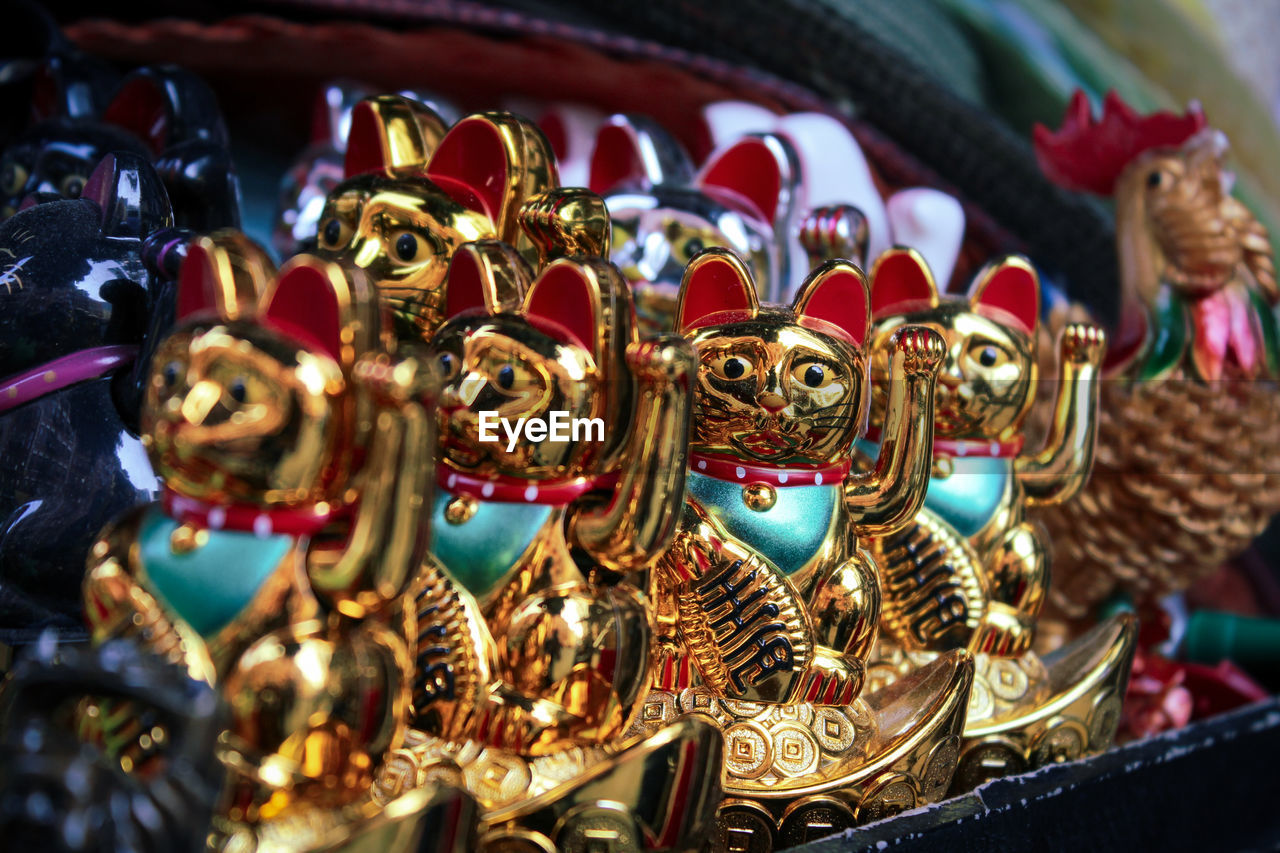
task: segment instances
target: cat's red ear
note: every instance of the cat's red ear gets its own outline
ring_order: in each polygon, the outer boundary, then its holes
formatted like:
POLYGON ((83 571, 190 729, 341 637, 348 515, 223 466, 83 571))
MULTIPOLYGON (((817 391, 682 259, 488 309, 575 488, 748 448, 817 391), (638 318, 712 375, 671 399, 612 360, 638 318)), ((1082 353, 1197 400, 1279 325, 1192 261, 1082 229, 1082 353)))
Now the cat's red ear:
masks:
POLYGON ((700 187, 727 194, 741 206, 773 225, 784 209, 797 181, 797 157, 788 142, 772 133, 748 136, 712 154, 698 176, 697 183, 700 187))
POLYGON ((795 299, 794 311, 798 318, 820 320, 840 330, 859 348, 865 343, 871 319, 869 287, 864 273, 854 264, 846 260, 834 260, 823 264, 807 277, 795 299))
POLYGON ((358 269, 347 272, 339 265, 313 256, 299 255, 290 260, 281 270, 266 294, 259 316, 261 322, 329 354, 341 364, 353 364, 357 347, 356 333, 369 331, 356 328, 353 300, 358 294, 363 280, 356 281, 362 275, 358 269))
POLYGON ((235 320, 253 313, 275 270, 274 266, 265 250, 242 233, 228 230, 197 238, 190 243, 179 271, 176 312, 178 321, 201 315, 211 315, 227 320, 235 320))
POLYGON ((574 263, 568 259, 561 259, 550 264, 530 287, 524 301, 524 315, 536 325, 548 324, 553 335, 569 343, 580 345, 598 357, 602 328, 602 305, 600 285, 591 266, 574 263))
POLYGON ((589 188, 600 195, 620 187, 651 187, 663 184, 687 184, 692 178, 693 166, 681 145, 654 121, 642 116, 620 114, 609 117, 598 131, 590 165, 589 188))
POLYGON ((427 171, 428 177, 460 204, 467 208, 485 215, 495 222, 500 220, 511 167, 499 127, 482 116, 470 116, 463 119, 446 134, 432 158, 427 171))
POLYGON ((491 314, 518 310, 529 285, 531 275, 527 264, 511 246, 498 240, 484 240, 465 244, 458 248, 452 257, 446 287, 446 317, 451 318, 466 311, 481 310, 491 314))
POLYGON ((1040 285, 1037 272, 1028 260, 1020 256, 1008 256, 988 264, 980 271, 970 289, 969 298, 970 305, 979 313, 994 314, 993 319, 1011 323, 1030 335, 1034 335, 1037 328, 1040 309, 1040 285))
POLYGON ((709 249, 695 256, 685 270, 680 288, 676 312, 676 328, 682 333, 716 322, 716 316, 731 313, 740 318, 754 317, 759 311, 758 297, 751 273, 744 262, 732 251, 718 247, 709 249))
POLYGON ((344 162, 344 177, 349 178, 363 174, 380 173, 389 174, 406 169, 423 169, 445 135, 446 124, 434 111, 417 101, 398 95, 382 95, 363 99, 353 107, 344 162))
POLYGON ((931 271, 923 256, 913 249, 894 247, 882 253, 876 260, 872 268, 870 288, 871 310, 873 319, 879 319, 896 314, 935 307, 939 304, 938 290, 931 271))

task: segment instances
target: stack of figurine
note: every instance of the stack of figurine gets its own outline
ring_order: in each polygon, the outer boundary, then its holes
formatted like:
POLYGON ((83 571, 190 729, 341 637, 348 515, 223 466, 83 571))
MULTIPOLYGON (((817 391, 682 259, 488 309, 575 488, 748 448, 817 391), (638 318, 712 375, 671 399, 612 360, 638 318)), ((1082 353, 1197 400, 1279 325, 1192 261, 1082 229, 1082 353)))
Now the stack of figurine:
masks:
POLYGON ((142 69, 114 84, 68 61, 48 67, 30 127, 4 150, 0 234, 0 520, 0 615, 9 639, 50 624, 71 638, 82 605, 88 646, 39 637, 0 693, 0 833, 69 849, 227 850, 766 851, 802 843, 974 788, 986 780, 1105 751, 1116 736, 1138 631, 1132 612, 1088 619, 1116 583, 1147 597, 1176 588, 1245 546, 1280 504, 1280 477, 1240 461, 1280 438, 1276 280, 1267 234, 1224 189, 1221 140, 1200 114, 1139 116, 1113 99, 1098 122, 1081 96, 1059 130, 1036 136, 1046 171, 1069 187, 1116 195, 1126 304, 1117 348, 1097 325, 1050 316, 1037 269, 1020 255, 989 259, 963 294, 948 293, 966 231, 960 202, 928 187, 883 194, 853 136, 837 118, 720 102, 705 112, 715 151, 700 167, 652 120, 552 106, 537 124, 508 111, 462 115, 432 94, 375 95, 337 83, 324 92, 320 138, 288 173, 275 242, 284 264, 238 230, 238 189, 218 108, 205 84, 176 68, 142 69), (1215 456, 1195 441, 1225 425, 1238 440, 1215 456), (1046 603, 1066 628, 1037 639, 1046 603), (1171 477, 1166 451, 1201 460, 1171 477), (1215 427, 1170 430, 1170 420, 1200 417, 1215 427), (1053 398, 1032 418, 1042 371, 1053 398))

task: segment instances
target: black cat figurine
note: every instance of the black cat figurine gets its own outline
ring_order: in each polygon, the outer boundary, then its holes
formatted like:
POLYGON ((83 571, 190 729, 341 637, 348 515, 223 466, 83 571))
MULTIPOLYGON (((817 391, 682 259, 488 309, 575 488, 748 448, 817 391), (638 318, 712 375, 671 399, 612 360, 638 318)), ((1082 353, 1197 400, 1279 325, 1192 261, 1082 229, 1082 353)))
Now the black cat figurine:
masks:
POLYGON ((89 115, 76 98, 60 93, 75 82, 70 70, 51 60, 41 72, 48 85, 37 86, 32 105, 33 116, 48 117, 23 133, 0 157, 0 220, 31 204, 81 196, 92 168, 108 153, 128 152, 151 160, 167 191, 178 226, 202 232, 239 226, 239 190, 229 152, 227 132, 213 92, 197 76, 176 67, 141 68, 124 77, 99 115, 89 115))
POLYGON ((0 460, 0 639, 0 644, 29 642, 42 627, 56 627, 64 636, 81 632, 80 585, 87 553, 103 524, 133 505, 153 499, 157 485, 138 436, 128 426, 136 422, 139 393, 135 365, 145 359, 145 343, 172 313, 172 292, 143 262, 144 241, 173 235, 170 203, 158 175, 143 156, 123 153, 108 156, 88 178, 81 197, 31 206, 0 224, 0 460))

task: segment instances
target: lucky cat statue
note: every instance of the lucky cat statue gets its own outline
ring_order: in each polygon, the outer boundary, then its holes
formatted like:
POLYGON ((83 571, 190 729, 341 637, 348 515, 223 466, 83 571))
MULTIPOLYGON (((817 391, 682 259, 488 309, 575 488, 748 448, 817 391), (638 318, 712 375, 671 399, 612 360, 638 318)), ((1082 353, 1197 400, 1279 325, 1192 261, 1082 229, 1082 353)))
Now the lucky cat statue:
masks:
POLYGON ((910 805, 935 799, 949 780, 955 755, 931 751, 959 731, 972 665, 963 651, 953 655, 903 693, 863 700, 865 662, 876 640, 881 594, 877 571, 862 543, 869 534, 892 532, 910 521, 920 506, 929 472, 934 376, 943 353, 940 336, 925 328, 901 329, 892 348, 895 392, 889 419, 890 449, 874 472, 850 474, 850 453, 865 429, 870 397, 868 368, 869 292, 863 272, 849 261, 831 261, 812 271, 789 306, 761 305, 747 264, 726 249, 709 249, 694 258, 683 277, 676 323, 698 352, 688 489, 674 543, 660 562, 652 583, 662 644, 644 724, 664 722, 685 713, 710 715, 726 734, 726 800, 713 849, 728 849, 739 832, 763 833, 751 843, 791 846, 826 826, 828 832, 900 807, 901 790, 910 789, 910 805))
MULTIPOLYGON (((402 739, 411 704, 413 609, 401 601, 425 552, 434 423, 421 399, 427 384, 411 358, 399 359, 374 293, 361 273, 312 256, 296 256, 272 279, 226 255, 205 253, 196 245, 183 263, 178 292, 179 325, 154 355, 143 413, 143 443, 165 486, 162 501, 139 507, 105 529, 90 554, 83 595, 94 642, 130 635, 216 689, 233 711, 219 750, 229 779, 215 834, 233 848, 249 832, 263 851, 275 836, 303 847, 365 808, 376 763, 402 739)), ((100 728, 126 764, 142 770, 163 747, 110 707, 90 704, 82 714, 87 726, 100 728)))
MULTIPOLYGON (((1022 428, 1034 399, 1037 380, 1036 337, 1041 303, 1038 274, 1025 259, 1010 256, 986 265, 965 297, 940 296, 926 262, 913 250, 891 249, 876 260, 871 298, 875 327, 872 339, 874 398, 872 436, 878 439, 891 394, 897 380, 891 375, 892 341, 904 328, 927 326, 943 336, 945 348, 935 394, 932 474, 923 506, 914 523, 869 542, 881 571, 883 636, 872 676, 884 682, 950 648, 967 648, 976 654, 977 673, 970 701, 957 789, 1016 768, 1103 750, 1112 740, 1133 646, 1134 626, 1125 618, 1114 619, 1075 645, 1042 660, 1029 649, 1049 581, 1049 552, 1042 529, 1025 518, 1027 508, 1070 500, 1085 485, 1092 462, 1097 417, 1098 375, 1105 348, 1105 333, 1090 324, 1070 324, 1062 334, 1052 426, 1041 450, 1025 453, 1022 428)), ((859 447, 872 461, 884 451, 875 441, 863 441, 859 447)))
POLYGON ((446 132, 444 121, 426 106, 402 96, 386 95, 360 101, 353 110, 344 166, 346 179, 331 192, 318 225, 317 254, 363 269, 393 312, 399 338, 426 341, 445 318, 445 281, 450 259, 461 244, 482 239, 500 239, 519 248, 532 263, 538 260, 534 246, 518 224, 520 208, 534 196, 558 186, 555 159, 537 126, 508 113, 483 113, 466 116, 446 132))
POLYGON ((679 337, 641 342, 634 330, 630 291, 616 269, 598 257, 563 258, 548 265, 535 280, 512 246, 483 240, 457 250, 448 276, 447 317, 430 347, 443 383, 439 427, 440 457, 428 581, 418 603, 418 683, 415 693, 416 743, 388 759, 384 796, 433 778, 460 776, 482 807, 492 842, 538 832, 546 849, 580 849, 599 820, 619 829, 621 849, 694 850, 705 835, 719 798, 720 738, 714 728, 693 720, 670 726, 651 738, 624 739, 648 688, 653 637, 642 578, 670 541, 683 485, 693 354, 679 337), (596 804, 603 799, 616 804, 606 816, 596 804), (516 437, 509 428, 541 423, 516 437))

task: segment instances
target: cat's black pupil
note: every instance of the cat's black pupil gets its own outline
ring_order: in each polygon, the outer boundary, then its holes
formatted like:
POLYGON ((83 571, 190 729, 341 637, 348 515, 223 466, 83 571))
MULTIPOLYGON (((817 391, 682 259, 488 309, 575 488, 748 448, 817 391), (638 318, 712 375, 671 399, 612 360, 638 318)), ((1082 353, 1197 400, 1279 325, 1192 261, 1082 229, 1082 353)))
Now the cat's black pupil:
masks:
POLYGON ((239 403, 245 402, 247 394, 246 384, 243 380, 238 379, 233 381, 229 389, 229 393, 234 400, 239 403))
POLYGON ((64 195, 69 198, 79 198, 83 189, 83 183, 77 178, 68 181, 64 188, 64 195))
POLYGON ((1158 171, 1152 171, 1147 178, 1147 186, 1154 188, 1159 186, 1161 182, 1161 173, 1158 171))
POLYGON ((700 239, 692 238, 685 242, 684 248, 685 256, 690 259, 704 249, 704 244, 700 239))
POLYGON ((177 381, 179 372, 179 368, 176 362, 165 365, 163 372, 163 378, 166 385, 173 386, 177 381))
POLYGON ((997 360, 997 352, 995 348, 991 346, 987 346, 982 349, 979 356, 980 364, 987 367, 993 366, 997 360))
POLYGON ((504 366, 498 372, 498 383, 501 388, 508 390, 512 388, 515 378, 515 370, 510 366, 504 366))
POLYGON ((451 374, 453 366, 453 356, 448 353, 444 353, 439 356, 439 362, 442 372, 446 375, 451 374))
POLYGON ((733 358, 726 361, 723 367, 724 375, 730 379, 736 379, 741 377, 745 372, 745 364, 739 359, 733 358))
POLYGON ((337 245, 341 235, 341 226, 338 220, 332 219, 325 225, 323 237, 326 243, 331 246, 337 245))
POLYGON ((405 261, 409 261, 413 259, 417 253, 417 241, 413 235, 407 233, 401 235, 397 240, 395 246, 396 253, 401 260, 405 261))
POLYGON ((812 365, 805 371, 804 378, 805 384, 811 387, 816 387, 820 386, 824 379, 825 373, 822 367, 818 365, 812 365))

